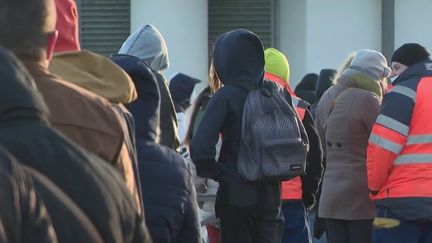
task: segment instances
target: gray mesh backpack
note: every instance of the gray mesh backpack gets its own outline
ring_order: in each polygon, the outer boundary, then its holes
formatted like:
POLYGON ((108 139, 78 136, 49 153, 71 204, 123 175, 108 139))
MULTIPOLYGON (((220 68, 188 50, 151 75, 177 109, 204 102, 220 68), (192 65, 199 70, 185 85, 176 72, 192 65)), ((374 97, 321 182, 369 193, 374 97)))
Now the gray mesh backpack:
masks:
POLYGON ((249 181, 265 181, 286 180, 305 173, 306 157, 309 148, 309 144, 306 132, 296 113, 285 97, 284 90, 273 84, 266 82, 266 86, 258 89, 240 85, 249 92, 245 102, 242 118, 242 134, 238 157, 237 171, 240 176, 249 181))

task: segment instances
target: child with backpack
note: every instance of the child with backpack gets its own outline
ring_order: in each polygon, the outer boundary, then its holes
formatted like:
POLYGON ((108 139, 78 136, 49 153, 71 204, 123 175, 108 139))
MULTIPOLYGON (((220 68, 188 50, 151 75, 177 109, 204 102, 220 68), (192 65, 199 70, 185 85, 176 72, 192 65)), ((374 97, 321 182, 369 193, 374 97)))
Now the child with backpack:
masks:
POLYGON ((216 215, 220 218, 222 243, 240 242, 245 243, 281 243, 284 217, 281 213, 280 180, 291 178, 304 172, 306 154, 308 149, 306 133, 292 108, 290 95, 271 83, 263 83, 264 67, 264 52, 262 43, 257 35, 249 31, 240 29, 225 33, 217 39, 214 51, 213 63, 218 78, 224 85, 211 99, 197 131, 191 143, 191 155, 199 176, 213 179, 219 182, 216 203, 216 215), (215 161, 216 145, 221 134, 222 144, 219 159, 215 161), (268 137, 282 128, 288 132, 281 132, 280 137, 268 137), (254 120, 248 122, 249 117, 254 120))

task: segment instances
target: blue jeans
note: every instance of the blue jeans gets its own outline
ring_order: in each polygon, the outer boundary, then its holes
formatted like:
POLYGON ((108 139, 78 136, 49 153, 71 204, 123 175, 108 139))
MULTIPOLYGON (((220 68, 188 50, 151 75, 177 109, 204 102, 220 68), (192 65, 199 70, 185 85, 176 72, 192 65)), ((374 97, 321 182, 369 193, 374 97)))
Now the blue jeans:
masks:
POLYGON ((384 207, 377 207, 377 217, 381 220, 381 224, 378 225, 377 219, 374 221, 373 234, 373 243, 432 243, 432 222, 428 221, 422 222, 405 220, 393 212, 389 209, 384 207), (387 220, 391 220, 388 223, 387 220))
POLYGON ((282 206, 282 210, 284 215, 285 223, 284 222, 283 238, 282 243, 311 243, 310 224, 309 216, 305 209, 302 200, 296 201, 289 201, 283 202, 282 206))

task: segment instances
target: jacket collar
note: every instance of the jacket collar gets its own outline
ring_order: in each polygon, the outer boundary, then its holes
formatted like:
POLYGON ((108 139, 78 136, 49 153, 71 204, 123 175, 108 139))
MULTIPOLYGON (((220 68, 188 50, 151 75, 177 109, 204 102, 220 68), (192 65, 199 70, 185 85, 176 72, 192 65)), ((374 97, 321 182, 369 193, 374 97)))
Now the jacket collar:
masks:
POLYGON ((432 76, 432 60, 428 60, 417 63, 411 66, 401 74, 399 76, 393 83, 393 85, 395 85, 406 80, 427 75, 428 75, 432 76))

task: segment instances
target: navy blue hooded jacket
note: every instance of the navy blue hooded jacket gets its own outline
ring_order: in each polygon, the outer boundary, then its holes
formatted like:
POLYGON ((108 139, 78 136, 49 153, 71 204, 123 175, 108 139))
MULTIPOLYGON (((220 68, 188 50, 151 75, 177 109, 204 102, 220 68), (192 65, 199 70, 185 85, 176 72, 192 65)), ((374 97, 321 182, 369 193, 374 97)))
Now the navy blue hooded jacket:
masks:
POLYGON ((214 179, 220 183, 217 200, 216 207, 221 203, 244 207, 256 205, 263 211, 278 214, 278 207, 281 203, 280 198, 280 183, 276 182, 260 183, 250 183, 242 180, 236 173, 236 166, 241 135, 241 131, 243 108, 248 92, 239 86, 262 85, 264 70, 264 52, 262 43, 258 36, 247 30, 236 30, 224 34, 218 38, 215 46, 213 63, 217 74, 224 87, 214 94, 207 107, 204 116, 194 137, 191 144, 191 157, 196 166, 198 176, 214 179), (216 151, 215 147, 218 141, 220 133, 222 137, 222 144, 219 159, 215 160, 216 151))
POLYGON ((148 67, 139 59, 133 56, 125 55, 113 55, 112 60, 125 70, 132 78, 138 93, 138 99, 126 106, 135 118, 136 130, 136 141, 143 198, 145 209, 146 222, 155 243, 180 243, 184 242, 193 243, 200 243, 200 228, 196 195, 191 172, 189 167, 175 151, 165 146, 157 144, 159 126, 160 100, 160 94, 156 78, 148 67))

